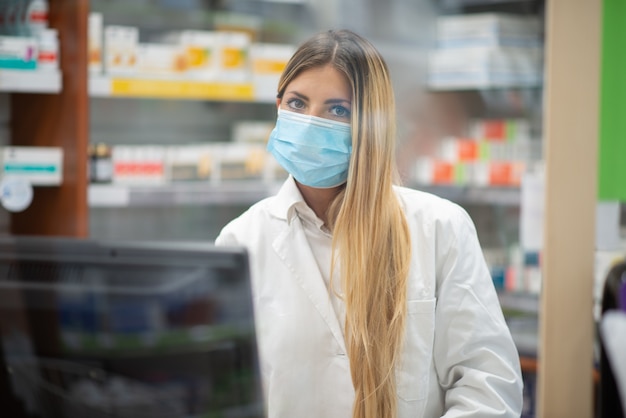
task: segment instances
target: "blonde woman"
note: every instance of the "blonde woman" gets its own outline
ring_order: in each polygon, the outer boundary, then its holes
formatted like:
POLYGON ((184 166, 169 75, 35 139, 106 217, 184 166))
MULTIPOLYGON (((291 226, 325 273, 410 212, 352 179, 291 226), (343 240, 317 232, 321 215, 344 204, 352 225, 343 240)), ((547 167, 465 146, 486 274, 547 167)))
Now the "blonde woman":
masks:
POLYGON ((268 417, 297 418, 520 417, 522 405, 522 385, 518 354, 502 314, 472 221, 461 207, 435 196, 394 185, 395 121, 394 99, 387 66, 373 45, 353 32, 342 30, 319 33, 301 45, 286 66, 279 83, 277 99, 278 117, 267 148, 290 175, 276 196, 261 201, 225 227, 216 241, 218 245, 242 245, 249 248, 261 366, 268 417))

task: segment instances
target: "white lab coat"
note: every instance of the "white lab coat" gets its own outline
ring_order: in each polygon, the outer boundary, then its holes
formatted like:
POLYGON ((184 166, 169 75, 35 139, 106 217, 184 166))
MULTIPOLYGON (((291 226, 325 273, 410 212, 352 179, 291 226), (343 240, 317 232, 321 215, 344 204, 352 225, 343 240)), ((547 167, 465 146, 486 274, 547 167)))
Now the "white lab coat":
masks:
MULTIPOLYGON (((522 409, 522 384, 518 353, 505 322, 477 237, 474 225, 464 210, 451 202, 423 192, 397 187, 396 191, 404 207, 411 235, 413 252, 408 289, 408 312, 405 342, 401 359, 396 371, 398 398, 398 418, 435 417, 519 417, 522 409)), ((258 203, 225 227, 215 242, 219 245, 243 245, 249 249, 261 369, 268 418, 350 418, 354 396, 342 327, 333 310, 325 284, 306 238, 303 226, 293 206, 302 199, 291 176, 277 194, 258 203)))

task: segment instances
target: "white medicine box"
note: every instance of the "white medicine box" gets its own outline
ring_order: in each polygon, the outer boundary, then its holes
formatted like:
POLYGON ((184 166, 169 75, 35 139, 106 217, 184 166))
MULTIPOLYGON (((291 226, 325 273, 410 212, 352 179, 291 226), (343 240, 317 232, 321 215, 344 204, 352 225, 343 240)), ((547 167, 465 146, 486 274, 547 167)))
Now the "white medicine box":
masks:
POLYGON ((3 177, 11 176, 26 179, 33 185, 53 186, 62 184, 63 170, 63 149, 54 147, 36 147, 14 146, 1 147, 1 165, 3 177))

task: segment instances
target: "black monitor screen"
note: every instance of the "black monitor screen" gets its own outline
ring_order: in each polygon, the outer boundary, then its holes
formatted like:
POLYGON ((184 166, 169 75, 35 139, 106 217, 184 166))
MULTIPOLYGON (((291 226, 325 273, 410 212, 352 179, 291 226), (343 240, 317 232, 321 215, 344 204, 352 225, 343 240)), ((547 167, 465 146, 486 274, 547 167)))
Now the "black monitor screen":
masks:
POLYGON ((135 418, 172 417, 263 417, 247 253, 241 248, 220 248, 207 244, 109 243, 67 238, 9 237, 0 240, 0 407, 2 416, 19 417, 131 417, 135 418))

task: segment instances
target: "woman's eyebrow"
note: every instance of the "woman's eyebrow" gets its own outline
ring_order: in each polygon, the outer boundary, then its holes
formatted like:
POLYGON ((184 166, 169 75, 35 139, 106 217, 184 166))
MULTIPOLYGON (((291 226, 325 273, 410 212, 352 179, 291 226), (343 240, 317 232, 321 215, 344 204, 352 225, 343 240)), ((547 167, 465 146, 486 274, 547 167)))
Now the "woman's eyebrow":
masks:
POLYGON ((298 97, 303 100, 308 101, 309 99, 307 96, 296 91, 287 91, 286 94, 292 94, 298 97))
POLYGON ((349 100, 337 98, 331 98, 333 99, 328 99, 323 103, 328 104, 332 104, 345 103, 351 105, 351 101, 349 100))
MULTIPOLYGON (((324 101, 325 104, 329 104, 346 103, 350 105, 351 105, 351 101, 346 99, 338 98, 331 98, 324 101)), ((284 94, 292 94, 305 101, 310 101, 309 97, 299 92, 295 91, 288 91, 284 94)))

